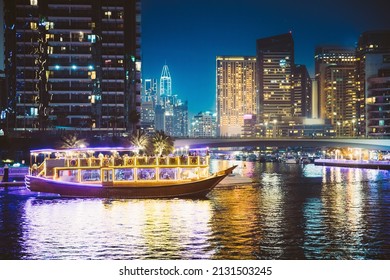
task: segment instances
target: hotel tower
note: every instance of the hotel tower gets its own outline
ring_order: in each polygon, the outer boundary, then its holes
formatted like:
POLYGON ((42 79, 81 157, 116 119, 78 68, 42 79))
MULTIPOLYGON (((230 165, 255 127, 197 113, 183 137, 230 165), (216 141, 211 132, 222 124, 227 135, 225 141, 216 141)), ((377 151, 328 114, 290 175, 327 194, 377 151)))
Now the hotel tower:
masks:
POLYGON ((322 119, 326 119, 328 123, 332 125, 335 135, 339 137, 346 136, 355 136, 358 134, 357 127, 358 123, 357 112, 357 95, 356 80, 357 76, 356 69, 356 61, 355 50, 352 48, 347 48, 339 46, 317 46, 315 52, 315 78, 318 84, 319 110, 322 119))
POLYGON ((216 59, 216 65, 217 87, 216 92, 217 110, 217 136, 240 136, 243 134, 244 124, 244 116, 249 115, 256 115, 257 110, 256 87, 256 78, 255 74, 256 70, 256 57, 222 56, 218 56, 216 59))
POLYGON ((259 97, 258 113, 260 122, 268 123, 273 122, 278 123, 287 118, 291 118, 294 114, 293 82, 294 56, 294 45, 293 38, 291 33, 287 33, 270 37, 257 39, 257 70, 259 97))

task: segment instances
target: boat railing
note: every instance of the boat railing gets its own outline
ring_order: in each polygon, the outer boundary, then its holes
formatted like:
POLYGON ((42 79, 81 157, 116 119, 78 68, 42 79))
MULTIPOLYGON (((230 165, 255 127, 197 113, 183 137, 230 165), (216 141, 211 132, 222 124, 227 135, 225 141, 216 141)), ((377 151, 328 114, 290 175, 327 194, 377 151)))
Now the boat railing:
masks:
POLYGON ((38 166, 33 166, 32 170, 35 174, 47 176, 53 176, 54 168, 71 168, 69 169, 84 168, 117 167, 155 167, 157 166, 174 167, 186 166, 191 167, 204 167, 209 165, 209 156, 179 156, 171 157, 173 156, 155 157, 124 156, 122 157, 103 157, 97 158, 93 157, 85 158, 79 158, 75 157, 67 158, 46 158, 44 162, 38 166))

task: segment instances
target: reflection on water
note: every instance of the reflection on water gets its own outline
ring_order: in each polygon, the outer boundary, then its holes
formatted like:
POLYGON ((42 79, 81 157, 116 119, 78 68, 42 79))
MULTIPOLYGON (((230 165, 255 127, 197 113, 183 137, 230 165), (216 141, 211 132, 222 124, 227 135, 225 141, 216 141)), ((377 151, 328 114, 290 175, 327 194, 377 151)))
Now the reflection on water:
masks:
POLYGON ((0 259, 7 259, 390 259, 390 175, 387 171, 340 168, 308 165, 227 161, 212 161, 211 171, 237 164, 236 174, 253 178, 256 184, 219 186, 205 200, 117 200, 95 199, 66 199, 55 197, 29 197, 0 191, 0 259))
POLYGON ((201 258, 209 258, 212 254, 206 242, 210 234, 209 222, 210 216, 210 201, 170 200, 115 200, 109 201, 94 199, 64 199, 46 200, 36 199, 27 201, 24 220, 26 221, 22 238, 25 258, 59 259, 110 259, 153 258, 162 259, 169 258, 178 259, 201 258), (172 253, 166 254, 167 248, 172 253))

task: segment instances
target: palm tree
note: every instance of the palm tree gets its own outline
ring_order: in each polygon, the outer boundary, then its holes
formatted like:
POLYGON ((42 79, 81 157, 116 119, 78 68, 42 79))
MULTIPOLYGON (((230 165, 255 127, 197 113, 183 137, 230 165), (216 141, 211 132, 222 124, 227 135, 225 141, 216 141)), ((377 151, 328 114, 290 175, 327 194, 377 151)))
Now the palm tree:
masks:
POLYGON ((88 145, 88 144, 86 141, 86 139, 80 139, 77 133, 75 132, 71 133, 68 133, 64 135, 61 136, 60 139, 61 140, 59 144, 61 148, 75 148, 84 147, 88 145))
MULTIPOLYGON (((130 140, 129 140, 131 144, 138 148, 138 150, 147 150, 150 144, 150 139, 148 135, 143 131, 138 129, 130 136, 130 140)), ((139 153, 138 151, 137 153, 139 153)))
POLYGON ((172 152, 174 147, 174 143, 172 138, 164 133, 163 131, 156 131, 152 139, 153 145, 156 155, 160 156, 163 154, 168 154, 172 152))

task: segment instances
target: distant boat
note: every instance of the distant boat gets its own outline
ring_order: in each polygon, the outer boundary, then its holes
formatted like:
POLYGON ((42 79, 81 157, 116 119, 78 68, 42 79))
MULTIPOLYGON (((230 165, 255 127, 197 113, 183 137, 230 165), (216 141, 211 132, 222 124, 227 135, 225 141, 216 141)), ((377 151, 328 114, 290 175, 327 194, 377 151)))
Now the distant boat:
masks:
POLYGON ((86 149, 51 150, 37 150, 31 151, 31 160, 33 164, 30 169, 30 174, 25 176, 26 187, 31 191, 57 194, 67 197, 92 197, 115 198, 193 198, 204 197, 222 180, 231 173, 236 165, 209 175, 209 156, 142 157, 136 156, 130 156, 131 150, 123 148, 88 148, 86 149))
POLYGON ((289 158, 286 158, 284 162, 288 164, 297 164, 298 162, 296 158, 292 157, 287 157, 289 158))
POLYGON ((252 153, 248 154, 248 155, 246 160, 250 162, 258 161, 257 160, 257 156, 255 154, 252 153))
POLYGON ((304 157, 300 159, 300 163, 305 164, 310 164, 311 162, 311 160, 309 158, 305 157, 304 157))

